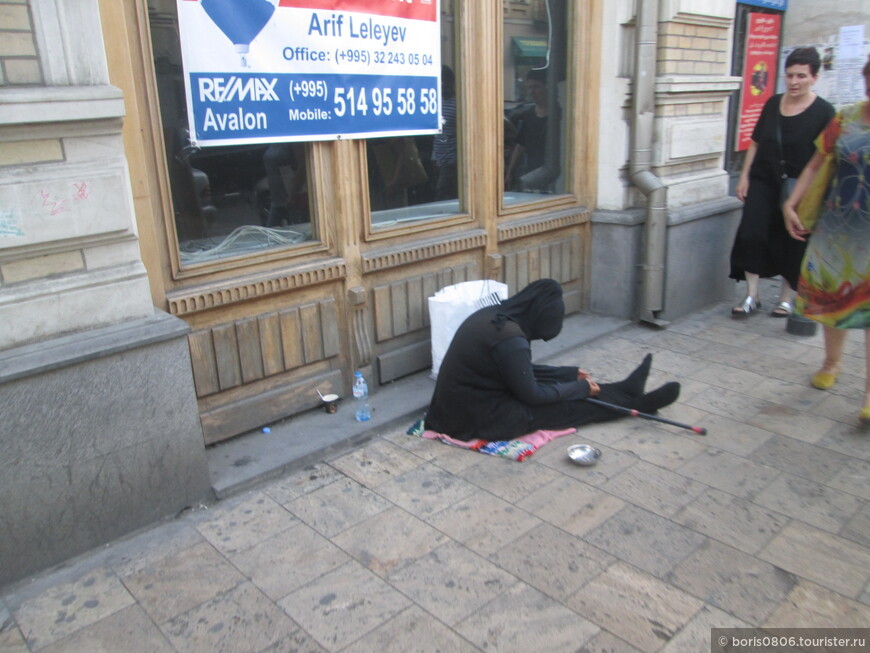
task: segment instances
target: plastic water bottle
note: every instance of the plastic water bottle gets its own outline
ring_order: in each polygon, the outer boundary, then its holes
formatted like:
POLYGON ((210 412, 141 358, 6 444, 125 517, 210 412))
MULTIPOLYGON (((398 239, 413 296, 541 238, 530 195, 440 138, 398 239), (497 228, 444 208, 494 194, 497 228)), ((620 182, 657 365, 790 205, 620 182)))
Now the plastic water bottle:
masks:
POLYGON ((355 407, 355 417, 357 421, 366 421, 371 419, 371 411, 368 399, 368 391, 367 384, 363 376, 361 371, 355 371, 355 380, 353 386, 353 392, 355 407))

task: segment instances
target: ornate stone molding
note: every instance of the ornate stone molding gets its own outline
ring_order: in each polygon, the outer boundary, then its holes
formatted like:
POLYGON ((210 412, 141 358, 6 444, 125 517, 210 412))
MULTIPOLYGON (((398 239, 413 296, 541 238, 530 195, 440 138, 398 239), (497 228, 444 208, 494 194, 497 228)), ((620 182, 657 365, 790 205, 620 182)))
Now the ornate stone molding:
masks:
POLYGON ((458 235, 448 236, 423 242, 415 245, 395 247, 368 252, 362 255, 363 273, 369 273, 443 257, 447 255, 485 247, 486 243, 486 233, 481 228, 458 235))
POLYGON ((568 210, 529 217, 503 223, 498 226, 498 242, 503 242, 559 229, 579 224, 588 219, 588 211, 584 208, 574 208, 568 210))
POLYGON ((125 112, 123 95, 119 89, 109 85, 94 86, 5 88, 0 95, 0 126, 42 123, 63 123, 87 120, 102 120, 122 118, 125 112))
POLYGON ((733 91, 740 87, 742 81, 741 77, 731 76, 677 75, 665 75, 657 78, 655 85, 656 97, 660 103, 665 96, 689 95, 701 98, 713 98, 726 97, 733 91))
POLYGON ((346 263, 340 259, 333 259, 327 262, 282 274, 272 272, 241 278, 225 280, 204 286, 179 290, 167 294, 168 308, 171 314, 181 316, 236 303, 257 299, 284 292, 335 280, 342 279, 346 276, 346 263))

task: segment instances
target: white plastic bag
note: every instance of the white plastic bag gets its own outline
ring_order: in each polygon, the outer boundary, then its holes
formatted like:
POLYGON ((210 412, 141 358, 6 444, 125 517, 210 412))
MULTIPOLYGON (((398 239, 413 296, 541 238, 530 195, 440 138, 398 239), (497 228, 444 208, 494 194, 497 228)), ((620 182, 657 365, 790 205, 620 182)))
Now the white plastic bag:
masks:
POLYGON ((428 298, 431 332, 432 364, 431 378, 436 379, 443 358, 457 329, 469 315, 480 308, 493 305, 508 298, 508 288, 506 284, 490 280, 477 280, 464 282, 443 288, 428 298))

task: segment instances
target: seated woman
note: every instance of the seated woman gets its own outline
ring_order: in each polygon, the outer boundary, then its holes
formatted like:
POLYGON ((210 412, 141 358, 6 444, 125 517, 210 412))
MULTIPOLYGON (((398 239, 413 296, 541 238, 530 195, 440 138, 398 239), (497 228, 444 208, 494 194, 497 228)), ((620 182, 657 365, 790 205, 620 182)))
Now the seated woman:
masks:
POLYGON ((458 329, 441 364, 430 406, 425 419, 425 428, 464 441, 479 439, 490 441, 509 440, 539 430, 557 430, 618 418, 622 413, 584 401, 588 396, 650 414, 678 399, 680 384, 671 382, 648 394, 644 388, 653 357, 648 354, 639 367, 620 383, 598 385, 581 368, 532 364, 530 340, 550 340, 561 332, 565 311, 561 285, 553 279, 543 279, 532 283, 517 294, 498 305, 480 309, 467 318, 458 329))

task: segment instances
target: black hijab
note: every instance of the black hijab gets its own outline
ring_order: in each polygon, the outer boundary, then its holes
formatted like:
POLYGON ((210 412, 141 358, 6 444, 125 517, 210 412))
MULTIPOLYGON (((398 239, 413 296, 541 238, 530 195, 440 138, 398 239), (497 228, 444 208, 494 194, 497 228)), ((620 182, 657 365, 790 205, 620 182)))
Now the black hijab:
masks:
POLYGON ((561 285, 553 279, 541 279, 530 284, 518 293, 500 304, 493 323, 499 330, 507 319, 517 322, 529 340, 549 340, 555 337, 561 332, 565 311, 561 285))

